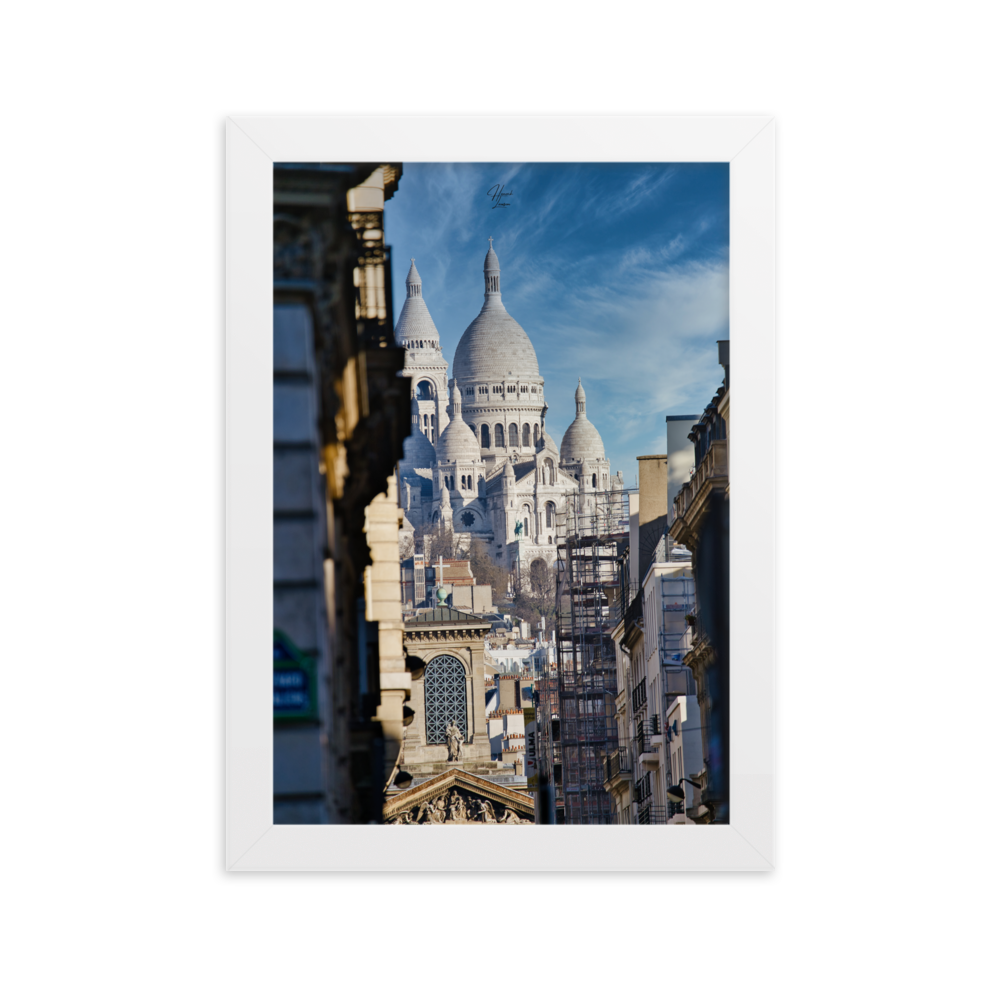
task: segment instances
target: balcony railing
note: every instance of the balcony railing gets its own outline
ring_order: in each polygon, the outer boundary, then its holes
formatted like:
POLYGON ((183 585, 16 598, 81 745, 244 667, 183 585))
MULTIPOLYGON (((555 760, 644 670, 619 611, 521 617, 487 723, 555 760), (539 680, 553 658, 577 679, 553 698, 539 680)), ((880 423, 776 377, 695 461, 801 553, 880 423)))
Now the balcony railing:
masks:
POLYGON ((646 703, 647 699, 646 682, 644 677, 632 690, 632 704, 633 712, 638 712, 646 703))
POLYGON ((666 806, 647 805, 640 808, 637 813, 637 821, 639 825, 665 824, 668 818, 666 806))
POLYGON ((638 804, 641 805, 649 799, 651 795, 651 779, 649 773, 635 782, 633 790, 633 801, 638 804))
POLYGON ((635 752, 637 756, 646 753, 655 753, 657 749, 652 742, 652 737, 661 735, 660 715, 653 715, 648 720, 636 722, 635 727, 636 733, 634 741, 635 745, 635 752))
POLYGON ((632 768, 630 757, 628 751, 622 747, 611 751, 605 760, 605 780, 611 782, 617 777, 622 774, 631 774, 632 768))
POLYGON ((711 442, 705 456, 698 465, 690 481, 682 486, 674 502, 677 516, 683 518, 704 484, 713 479, 724 480, 728 479, 728 453, 727 442, 724 438, 711 442))

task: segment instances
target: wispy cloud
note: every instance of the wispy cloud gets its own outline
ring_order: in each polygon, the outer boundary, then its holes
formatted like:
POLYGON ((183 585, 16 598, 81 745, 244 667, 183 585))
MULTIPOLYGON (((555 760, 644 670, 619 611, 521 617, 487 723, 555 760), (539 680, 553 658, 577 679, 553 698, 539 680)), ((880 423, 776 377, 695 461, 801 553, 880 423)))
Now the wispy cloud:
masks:
POLYGON ((588 393, 588 414, 601 432, 613 468, 632 469, 634 456, 662 446, 665 412, 700 412, 721 380, 715 341, 728 336, 728 173, 724 164, 407 164, 399 190, 387 207, 387 234, 398 258, 393 277, 396 314, 403 302, 406 258, 415 255, 424 281, 424 296, 441 334, 444 353, 449 362, 465 328, 482 304, 482 263, 491 234, 501 262, 504 303, 532 339, 546 383, 550 430, 558 439, 573 418, 576 378, 582 377, 588 393), (513 190, 510 207, 493 209, 487 191, 498 182, 513 190))

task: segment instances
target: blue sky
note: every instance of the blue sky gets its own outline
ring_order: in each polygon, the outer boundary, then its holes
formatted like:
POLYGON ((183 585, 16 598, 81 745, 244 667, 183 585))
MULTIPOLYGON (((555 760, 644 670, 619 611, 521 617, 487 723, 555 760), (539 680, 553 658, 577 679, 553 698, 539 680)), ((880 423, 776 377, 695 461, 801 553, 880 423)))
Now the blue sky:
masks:
POLYGON ((399 187, 385 209, 386 240, 393 248, 394 320, 405 301, 405 278, 412 256, 423 280, 423 295, 440 334, 443 352, 450 365, 462 334, 483 303, 483 262, 491 235, 500 261, 503 304, 526 331, 536 349, 548 404, 547 428, 558 442, 576 413, 573 396, 579 376, 587 392, 587 413, 602 435, 612 470, 623 470, 627 487, 634 485, 638 455, 665 452, 665 414, 700 413, 722 381, 715 341, 728 337, 729 164, 452 164, 406 163, 399 187), (509 206, 494 208, 488 189, 502 182, 509 206))

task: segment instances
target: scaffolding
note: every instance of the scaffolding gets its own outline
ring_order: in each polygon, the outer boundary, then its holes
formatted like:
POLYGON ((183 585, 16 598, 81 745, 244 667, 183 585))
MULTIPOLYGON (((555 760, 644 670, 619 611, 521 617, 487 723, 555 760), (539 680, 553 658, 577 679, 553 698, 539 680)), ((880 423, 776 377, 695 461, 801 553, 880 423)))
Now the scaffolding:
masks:
POLYGON ((612 796, 604 789, 605 759, 619 747, 615 713, 617 686, 616 656, 611 632, 621 619, 621 588, 624 582, 618 561, 628 543, 628 492, 620 489, 609 491, 582 490, 574 504, 557 516, 556 663, 536 685, 539 772, 538 821, 571 824, 605 824, 614 822, 615 812, 612 796))

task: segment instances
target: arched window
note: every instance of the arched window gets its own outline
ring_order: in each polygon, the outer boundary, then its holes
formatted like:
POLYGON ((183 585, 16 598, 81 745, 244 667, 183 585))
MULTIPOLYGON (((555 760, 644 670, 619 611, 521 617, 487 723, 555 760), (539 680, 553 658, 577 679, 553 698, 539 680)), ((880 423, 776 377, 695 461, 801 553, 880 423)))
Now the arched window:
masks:
POLYGON ((421 380, 417 386, 417 399, 425 401, 434 399, 434 392, 432 383, 427 380, 421 380))
POLYGON ((550 529, 553 525, 553 520, 555 507, 553 503, 550 502, 545 504, 545 527, 550 529))
POLYGON ((466 676, 464 666, 455 656, 445 654, 434 658, 427 666, 424 673, 424 708, 427 744, 443 744, 447 742, 446 730, 453 721, 462 733, 463 742, 468 742, 468 736, 466 676))
POLYGON ((509 439, 508 443, 511 448, 518 448, 518 428, 516 424, 511 424, 509 428, 509 439))
POLYGON ((494 440, 496 449, 505 447, 504 442, 504 429, 502 424, 497 424, 494 428, 494 440))
POLYGON ((435 511, 432 519, 433 523, 438 523, 440 519, 440 515, 439 511, 435 511))
POLYGON ((597 474, 593 474, 592 477, 592 487, 596 489, 597 487, 597 474))
POLYGON ((530 425, 526 423, 523 425, 522 432, 522 438, 521 438, 523 447, 527 448, 531 440, 531 432, 530 425))
POLYGON ((535 534, 532 511, 530 505, 524 504, 521 509, 521 517, 523 525, 523 533, 522 538, 533 537, 535 534))
POLYGON ((490 442, 490 430, 488 426, 484 424, 481 428, 481 447, 484 449, 488 449, 491 447, 490 442))
POLYGON ((540 437, 540 428, 537 422, 534 426, 533 435, 533 442, 537 445, 539 441, 540 437))

